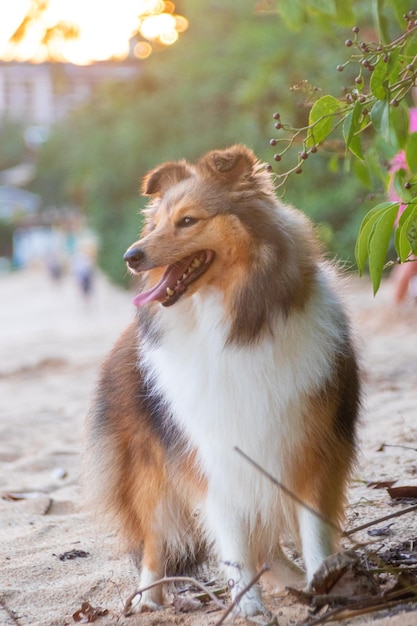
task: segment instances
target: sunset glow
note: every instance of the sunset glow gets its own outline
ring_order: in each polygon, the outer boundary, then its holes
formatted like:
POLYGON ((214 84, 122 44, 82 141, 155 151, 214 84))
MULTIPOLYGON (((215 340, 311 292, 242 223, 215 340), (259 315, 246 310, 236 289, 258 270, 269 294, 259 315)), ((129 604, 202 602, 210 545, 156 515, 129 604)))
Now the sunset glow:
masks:
POLYGON ((175 8, 173 2, 161 0, 109 0, 105 2, 101 0, 48 0, 46 10, 42 12, 36 11, 40 0, 13 0, 0 14, 0 59, 6 60, 42 62, 47 60, 64 61, 77 64, 86 64, 96 61, 110 59, 122 59, 128 56, 131 37, 138 32, 145 41, 139 41, 134 49, 134 54, 142 59, 150 55, 154 46, 167 46, 176 42, 179 36, 189 26, 185 17, 174 14, 175 8), (9 41, 26 16, 32 10, 32 18, 28 24, 22 37, 15 36, 15 41, 9 41))

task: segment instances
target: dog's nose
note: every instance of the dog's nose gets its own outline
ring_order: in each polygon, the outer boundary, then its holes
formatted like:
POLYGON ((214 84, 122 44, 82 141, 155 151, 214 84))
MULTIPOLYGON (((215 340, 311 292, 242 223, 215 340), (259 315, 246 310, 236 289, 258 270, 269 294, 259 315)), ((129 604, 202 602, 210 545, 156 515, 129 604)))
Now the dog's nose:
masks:
POLYGON ((134 247, 128 249, 124 255, 123 258, 128 265, 133 269, 137 269, 141 263, 145 258, 145 251, 138 247, 134 247))

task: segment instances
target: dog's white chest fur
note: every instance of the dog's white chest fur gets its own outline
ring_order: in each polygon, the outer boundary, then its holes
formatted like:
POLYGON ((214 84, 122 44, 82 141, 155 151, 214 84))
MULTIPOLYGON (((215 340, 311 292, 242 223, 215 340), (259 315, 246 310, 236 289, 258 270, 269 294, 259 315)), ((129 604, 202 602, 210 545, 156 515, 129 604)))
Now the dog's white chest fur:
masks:
POLYGON ((208 491, 216 490, 216 497, 224 499, 228 508, 246 516, 250 527, 257 522, 250 517, 269 519, 277 499, 277 489, 234 450, 237 446, 280 480, 285 480, 285 458, 306 436, 302 420, 302 403, 307 394, 314 393, 329 376, 337 337, 335 318, 335 303, 328 290, 321 287, 304 311, 292 314, 287 320, 277 319, 272 333, 266 332, 259 341, 243 346, 226 345, 228 327, 220 295, 215 291, 187 299, 160 313, 162 339, 159 344, 144 350, 145 366, 163 398, 167 401, 176 422, 197 452, 202 471, 208 481, 208 491))

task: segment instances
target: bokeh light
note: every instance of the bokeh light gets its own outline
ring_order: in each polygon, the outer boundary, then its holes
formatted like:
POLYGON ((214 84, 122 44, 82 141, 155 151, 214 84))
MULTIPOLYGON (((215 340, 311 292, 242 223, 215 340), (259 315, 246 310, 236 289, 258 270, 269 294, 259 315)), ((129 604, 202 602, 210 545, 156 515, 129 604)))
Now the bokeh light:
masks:
POLYGON ((111 59, 121 60, 127 57, 131 48, 131 39, 139 36, 148 41, 139 41, 134 48, 134 55, 140 59, 145 59, 152 53, 153 44, 159 47, 172 45, 188 27, 188 22, 185 17, 175 14, 175 4, 169 0, 116 0, 105 2, 97 0, 14 0, 1 17, 0 22, 0 59, 7 61, 24 61, 41 62, 49 60, 70 62, 77 64, 86 64, 96 61, 111 59), (22 31, 22 22, 29 14, 29 18, 22 31), (43 4, 46 8, 40 11, 43 4))

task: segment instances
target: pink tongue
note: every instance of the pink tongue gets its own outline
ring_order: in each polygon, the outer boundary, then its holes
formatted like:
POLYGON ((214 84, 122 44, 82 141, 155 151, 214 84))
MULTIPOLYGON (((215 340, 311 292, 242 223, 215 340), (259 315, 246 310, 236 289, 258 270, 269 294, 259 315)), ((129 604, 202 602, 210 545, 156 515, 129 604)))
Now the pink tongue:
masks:
POLYGON ((166 292, 167 288, 175 289, 177 281, 181 277, 193 258, 193 256, 190 256, 173 265, 169 266, 160 280, 155 286, 150 289, 135 296, 133 303, 135 306, 140 307, 152 301, 162 301, 166 298, 167 294, 166 292))
POLYGON ((137 295, 135 297, 133 300, 133 304, 138 307, 140 307, 149 302, 157 300, 158 301, 161 299, 166 297, 166 287, 167 287, 165 279, 163 277, 156 286, 151 289, 137 295))

